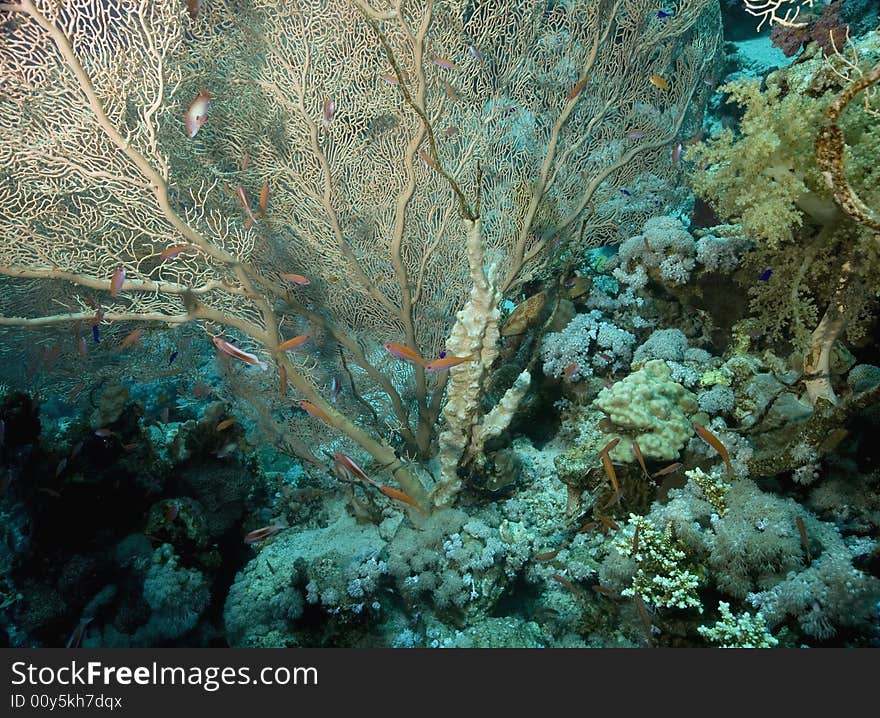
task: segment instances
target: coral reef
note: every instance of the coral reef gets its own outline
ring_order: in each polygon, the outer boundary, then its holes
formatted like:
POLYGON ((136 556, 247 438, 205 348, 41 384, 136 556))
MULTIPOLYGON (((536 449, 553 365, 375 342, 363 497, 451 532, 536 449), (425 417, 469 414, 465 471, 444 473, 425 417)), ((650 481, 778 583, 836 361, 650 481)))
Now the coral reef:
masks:
POLYGON ((717 5, 701 0, 661 12, 648 2, 413 2, 397 13, 339 0, 228 2, 204 3, 191 15, 182 3, 21 0, 0 5, 0 201, 9 209, 0 221, 0 412, 0 645, 19 647, 673 647, 880 646, 880 351, 877 340, 880 45, 869 21, 877 0, 833 4, 772 35, 797 57, 791 62, 727 9, 723 55, 717 5), (82 27, 69 16, 87 8, 115 31, 90 37, 94 52, 83 53, 82 27), (181 121, 203 84, 210 97, 207 113, 181 121), (644 22, 612 23, 618 9, 644 22))

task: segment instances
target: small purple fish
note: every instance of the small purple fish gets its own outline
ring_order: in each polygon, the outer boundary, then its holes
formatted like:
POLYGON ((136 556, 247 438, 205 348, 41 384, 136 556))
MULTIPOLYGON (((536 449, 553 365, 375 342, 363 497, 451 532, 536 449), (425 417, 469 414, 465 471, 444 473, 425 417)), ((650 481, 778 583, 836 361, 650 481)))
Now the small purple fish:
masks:
POLYGON ((338 375, 332 375, 329 388, 329 399, 332 404, 336 404, 339 394, 341 390, 341 382, 338 375))
POLYGON ((632 193, 628 190, 624 188, 621 188, 620 191, 623 194, 628 197, 632 197, 632 193))
POLYGON ((170 366, 178 356, 178 351, 172 351, 169 356, 168 362, 170 366))
POLYGON ((444 349, 443 351, 440 351, 438 356, 439 356, 440 359, 444 359, 447 355, 447 353, 444 349))
POLYGON ((626 134, 627 139, 635 140, 640 139, 644 137, 644 132, 638 130, 634 130, 626 134))
POLYGON ((759 278, 760 281, 768 281, 772 274, 772 270, 771 268, 767 268, 762 273, 759 278))
POLYGON ((658 10, 657 15, 658 19, 663 19, 667 18, 672 17, 674 13, 668 12, 664 10, 658 10))
POLYGON ((99 330, 97 325, 93 325, 92 328, 92 333, 93 339, 96 344, 100 342, 100 337, 99 330))

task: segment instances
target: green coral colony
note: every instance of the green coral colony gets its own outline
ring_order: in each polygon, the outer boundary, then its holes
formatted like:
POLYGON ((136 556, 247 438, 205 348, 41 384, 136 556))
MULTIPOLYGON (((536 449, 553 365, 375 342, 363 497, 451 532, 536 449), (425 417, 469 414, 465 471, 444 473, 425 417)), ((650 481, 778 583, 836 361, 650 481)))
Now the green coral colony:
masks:
POLYGON ((880 646, 880 360, 877 301, 880 284, 880 1, 826 0, 787 17, 786 2, 599 0, 412 0, 401 13, 358 0, 164 2, 15 0, 0 4, 0 440, 0 645, 11 646, 679 647, 880 646))

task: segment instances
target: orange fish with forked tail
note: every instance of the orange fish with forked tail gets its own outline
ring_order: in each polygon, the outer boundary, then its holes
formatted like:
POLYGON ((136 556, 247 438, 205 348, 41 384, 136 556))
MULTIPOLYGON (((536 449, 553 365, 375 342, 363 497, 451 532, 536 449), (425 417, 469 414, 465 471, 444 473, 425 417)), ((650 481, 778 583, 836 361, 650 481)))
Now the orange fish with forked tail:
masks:
POLYGON ((389 486, 381 485, 377 487, 381 493, 390 498, 407 504, 424 513, 424 508, 414 499, 407 494, 399 490, 389 486))
POLYGON ((731 461, 727 450, 717 436, 701 425, 696 423, 692 426, 699 437, 717 451, 727 466, 728 474, 731 475, 734 473, 731 461))
POLYGON ((187 245, 171 245, 166 248, 159 254, 159 258, 164 261, 175 258, 190 247, 187 245))
POLYGON ((425 365, 425 369, 428 371, 443 371, 459 365, 465 362, 472 361, 474 357, 470 356, 459 357, 457 356, 446 355, 433 360, 425 365))
POLYGON ((309 334, 305 334, 294 337, 283 342, 278 345, 278 351, 286 351, 299 348, 311 339, 309 334))
POLYGON ((312 416, 331 426, 333 425, 333 421, 328 413, 314 404, 306 400, 301 400, 297 403, 302 409, 312 416))
POLYGON ((123 351, 132 344, 136 344, 140 345, 144 330, 143 328, 136 328, 127 335, 123 339, 119 346, 119 351, 123 351))
POLYGON ((269 186, 268 182, 265 182, 262 187, 259 197, 259 207, 260 217, 264 217, 266 213, 268 208, 269 196, 269 186))
POLYGON ((366 483, 379 487, 379 484, 368 476, 350 457, 343 453, 337 451, 334 455, 334 466, 340 474, 346 474, 358 478, 366 483))
POLYGON ((244 544, 252 544, 263 540, 283 529, 288 528, 285 524, 278 523, 251 531, 244 538, 244 544))
POLYGON ((242 350, 227 342, 220 337, 213 337, 212 340, 217 349, 223 353, 243 361, 249 364, 259 366, 263 371, 267 370, 268 366, 265 362, 261 361, 256 355, 242 350))
POLYGON ((300 286, 310 285, 310 280, 306 277, 300 274, 290 273, 283 273, 279 275, 281 279, 292 282, 300 286))
POLYGON ((424 366, 426 365, 426 361, 418 352, 403 344, 395 342, 386 342, 383 347, 395 357, 404 361, 412 362, 424 366))

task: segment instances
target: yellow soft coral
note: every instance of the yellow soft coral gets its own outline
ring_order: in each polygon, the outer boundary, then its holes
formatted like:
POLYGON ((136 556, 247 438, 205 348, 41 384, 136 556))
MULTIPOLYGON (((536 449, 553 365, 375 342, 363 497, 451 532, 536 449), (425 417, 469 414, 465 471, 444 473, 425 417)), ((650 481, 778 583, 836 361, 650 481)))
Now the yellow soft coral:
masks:
POLYGON ((792 239, 794 229, 802 224, 804 213, 822 223, 837 213, 813 161, 813 144, 819 119, 827 103, 794 92, 783 96, 779 85, 771 85, 762 93, 758 79, 744 79, 721 86, 720 91, 730 93, 729 102, 747 108, 739 126, 741 135, 736 141, 732 132, 725 128, 717 138, 697 145, 688 152, 688 158, 696 161, 699 168, 692 176, 692 186, 697 193, 708 198, 723 219, 741 222, 748 236, 764 239, 772 246, 792 239))

